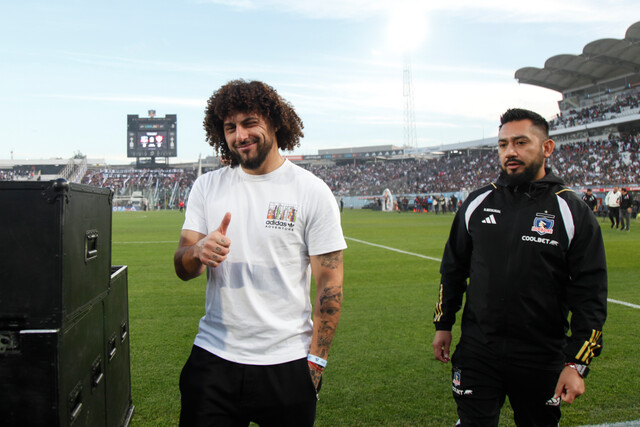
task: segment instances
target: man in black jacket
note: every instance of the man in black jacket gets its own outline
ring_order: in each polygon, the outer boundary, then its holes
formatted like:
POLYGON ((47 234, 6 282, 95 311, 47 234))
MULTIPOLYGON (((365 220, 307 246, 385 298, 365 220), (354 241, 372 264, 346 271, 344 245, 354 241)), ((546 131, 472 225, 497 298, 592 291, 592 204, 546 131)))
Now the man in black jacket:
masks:
POLYGON ((633 200, 630 195, 626 188, 622 188, 621 191, 620 214, 621 224, 620 230, 630 232, 630 222, 632 210, 632 206, 633 200))
POLYGON ((452 358, 452 388, 461 425, 497 426, 501 408, 508 395, 517 426, 557 426, 560 418, 560 401, 570 403, 584 392, 584 381, 591 359, 600 353, 602 345, 602 329, 606 316, 607 276, 604 247, 600 227, 587 205, 545 166, 545 160, 551 156, 556 143, 548 137, 548 122, 535 112, 511 108, 501 118, 498 151, 502 171, 496 182, 471 193, 455 217, 441 263, 441 286, 434 317, 436 333, 433 343, 434 357, 444 363, 448 363, 452 338, 451 329, 465 293, 466 299, 461 326, 461 337, 452 358))
POLYGON ((593 195, 592 190, 591 188, 588 188, 586 192, 582 197, 582 198, 589 207, 594 213, 595 214, 597 210, 597 199, 595 195, 593 195))

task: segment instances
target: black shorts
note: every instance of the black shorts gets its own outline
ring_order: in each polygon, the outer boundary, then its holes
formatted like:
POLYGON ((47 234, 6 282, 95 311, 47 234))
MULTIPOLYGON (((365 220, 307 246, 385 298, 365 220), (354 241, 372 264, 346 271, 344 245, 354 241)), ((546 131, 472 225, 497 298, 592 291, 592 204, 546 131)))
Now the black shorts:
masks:
POLYGON ((272 426, 312 426, 315 419, 317 397, 306 358, 282 364, 261 366, 240 364, 228 361, 194 345, 191 353, 182 371, 180 378, 181 403, 180 426, 247 426, 252 421, 263 427, 272 426))
POLYGON ((498 426, 501 409, 507 395, 514 413, 514 421, 517 426, 558 426, 561 414, 559 407, 546 405, 547 401, 553 397, 559 376, 560 370, 546 370, 521 367, 504 360, 493 359, 470 352, 459 345, 452 358, 452 390, 458 409, 461 426, 498 426))

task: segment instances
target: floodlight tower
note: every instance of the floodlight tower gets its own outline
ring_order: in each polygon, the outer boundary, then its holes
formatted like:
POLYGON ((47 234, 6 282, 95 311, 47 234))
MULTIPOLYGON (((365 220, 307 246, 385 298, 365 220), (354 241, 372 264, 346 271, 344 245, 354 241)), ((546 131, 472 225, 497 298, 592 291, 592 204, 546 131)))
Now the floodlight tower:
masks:
POLYGON ((417 142, 415 116, 414 105, 414 101, 412 89, 412 83, 411 62, 409 54, 407 52, 404 57, 403 86, 404 108, 404 120, 403 124, 404 138, 404 145, 417 148, 417 142))

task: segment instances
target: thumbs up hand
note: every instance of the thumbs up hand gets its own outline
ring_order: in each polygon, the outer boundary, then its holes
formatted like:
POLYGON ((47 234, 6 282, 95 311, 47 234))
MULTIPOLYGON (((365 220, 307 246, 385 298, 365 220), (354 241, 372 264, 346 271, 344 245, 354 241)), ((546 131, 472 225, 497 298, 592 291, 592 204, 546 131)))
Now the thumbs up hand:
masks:
POLYGON ((197 244, 200 250, 199 257, 200 262, 204 265, 215 268, 226 259, 228 252, 229 254, 230 241, 226 234, 231 218, 231 214, 227 212, 218 228, 199 241, 197 244))

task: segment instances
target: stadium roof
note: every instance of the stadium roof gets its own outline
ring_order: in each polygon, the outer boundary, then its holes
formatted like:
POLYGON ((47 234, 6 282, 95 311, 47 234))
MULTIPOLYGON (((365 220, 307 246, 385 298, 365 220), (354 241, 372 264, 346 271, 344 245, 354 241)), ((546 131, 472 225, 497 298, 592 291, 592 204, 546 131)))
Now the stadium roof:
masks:
POLYGON ((593 41, 585 46, 581 55, 564 54, 551 57, 545 63, 544 68, 527 67, 516 70, 515 77, 519 82, 538 86, 564 93, 577 89, 594 85, 602 81, 633 74, 640 73, 640 22, 636 22, 628 28, 624 39, 602 39, 593 41))

